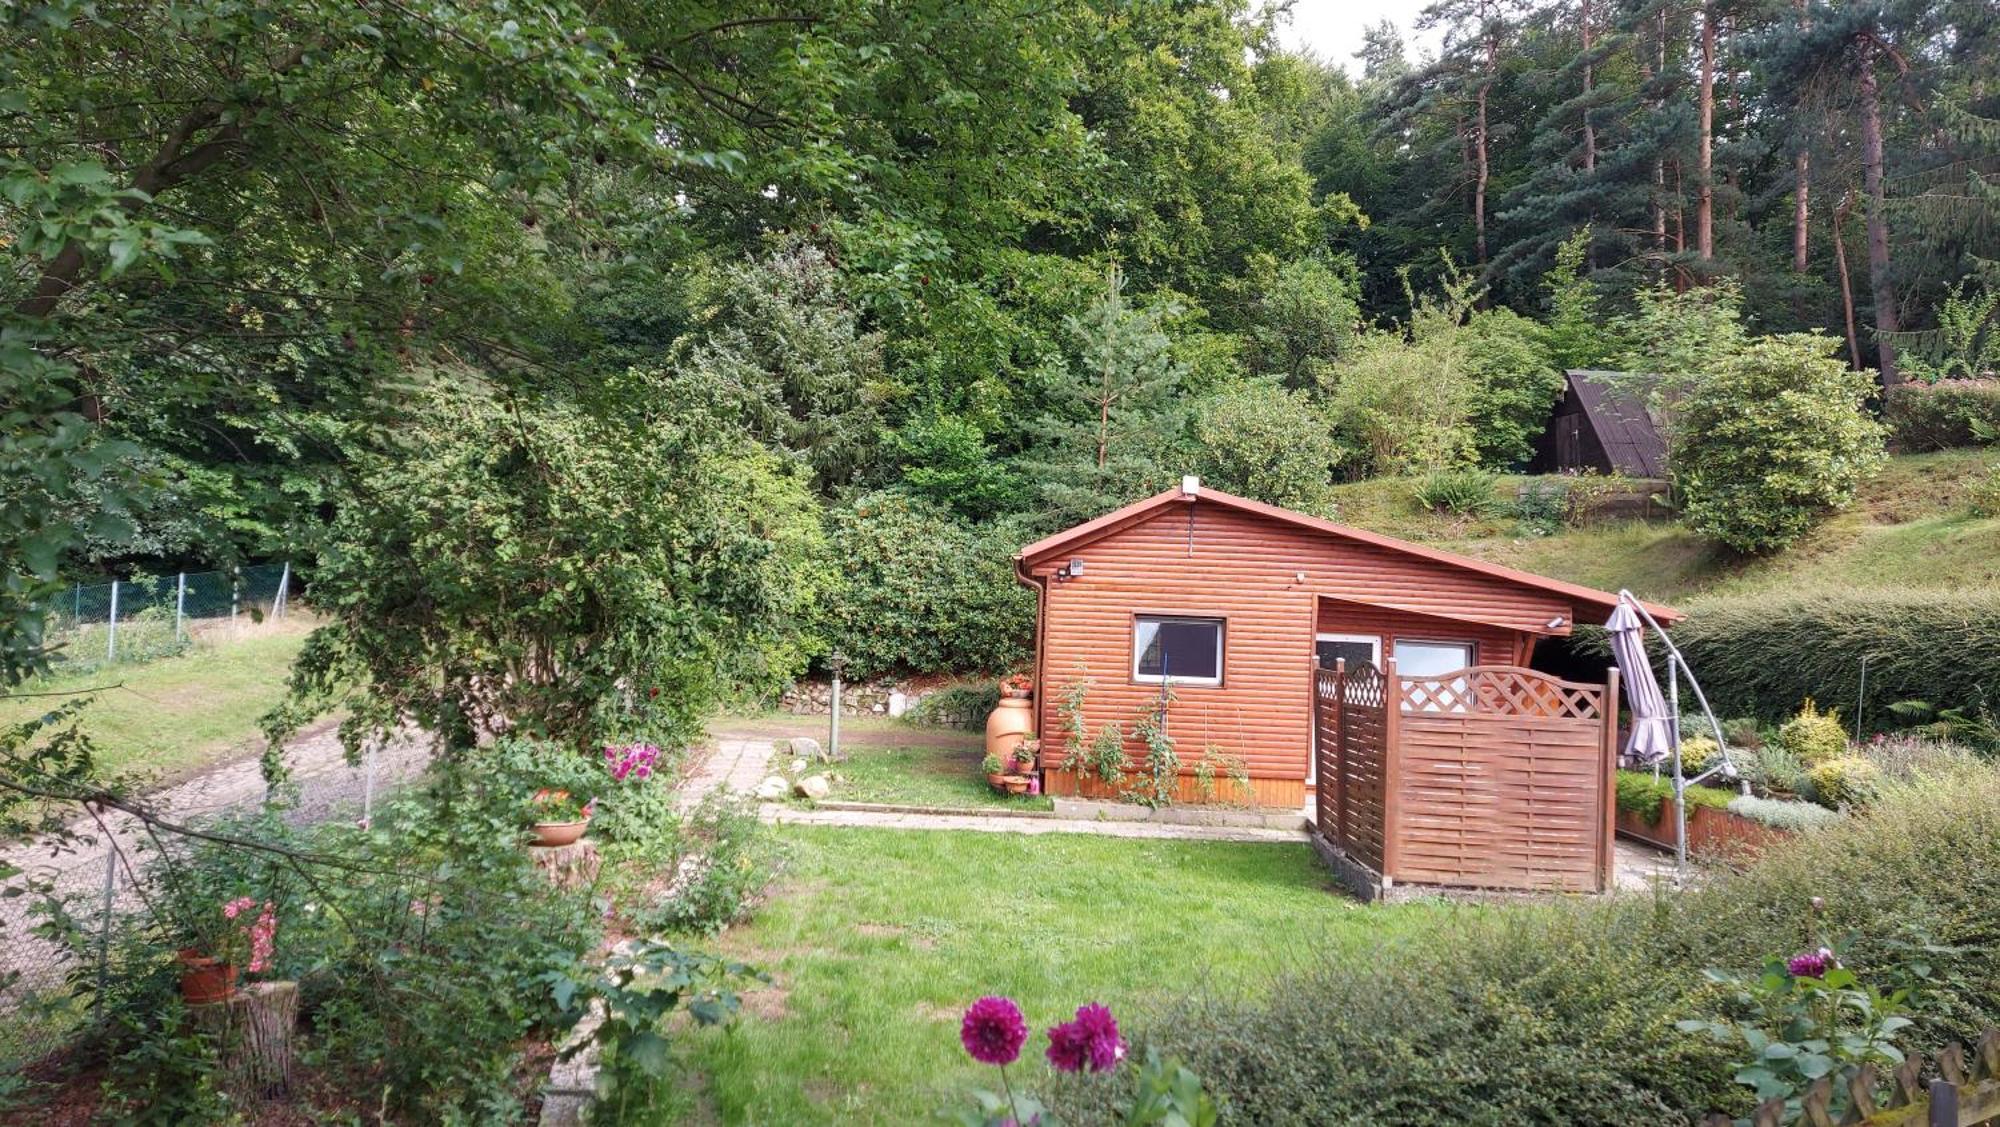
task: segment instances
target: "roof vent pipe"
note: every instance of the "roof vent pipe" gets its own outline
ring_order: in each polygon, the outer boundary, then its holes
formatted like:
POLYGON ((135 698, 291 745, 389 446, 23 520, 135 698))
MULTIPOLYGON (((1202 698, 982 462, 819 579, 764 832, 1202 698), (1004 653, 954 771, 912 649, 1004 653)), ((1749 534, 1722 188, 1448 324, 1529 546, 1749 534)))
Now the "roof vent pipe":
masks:
POLYGON ((1181 492, 1186 499, 1194 499, 1198 495, 1200 487, 1200 480, 1197 475, 1183 475, 1181 486, 1181 492))

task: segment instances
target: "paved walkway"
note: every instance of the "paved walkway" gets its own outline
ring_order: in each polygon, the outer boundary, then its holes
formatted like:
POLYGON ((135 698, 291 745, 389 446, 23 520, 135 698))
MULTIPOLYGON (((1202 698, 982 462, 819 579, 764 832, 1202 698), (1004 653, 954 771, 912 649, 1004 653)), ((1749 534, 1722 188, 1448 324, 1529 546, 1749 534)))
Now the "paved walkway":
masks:
POLYGON ((1267 828, 1088 819, 996 817, 972 813, 951 815, 866 811, 805 809, 768 803, 762 809, 763 820, 771 823, 939 831, 966 831, 1021 834, 1084 833, 1114 837, 1249 842, 1305 843, 1308 839, 1304 831, 1267 828))
POLYGON ((776 753, 774 740, 767 738, 721 738, 716 740, 714 749, 680 786, 680 803, 685 807, 694 805, 714 790, 724 787, 747 796, 771 773, 771 764, 776 753))

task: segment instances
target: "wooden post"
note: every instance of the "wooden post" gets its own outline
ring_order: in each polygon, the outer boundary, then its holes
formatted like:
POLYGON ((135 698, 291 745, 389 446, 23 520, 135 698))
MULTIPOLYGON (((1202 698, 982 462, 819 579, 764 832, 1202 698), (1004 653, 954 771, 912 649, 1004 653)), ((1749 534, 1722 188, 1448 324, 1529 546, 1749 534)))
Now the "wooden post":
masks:
POLYGON ((1959 1093, 1957 1085, 1951 1081, 1941 1077, 1931 1081, 1929 1087, 1928 1127, 1962 1127, 1959 1112, 1959 1093))
POLYGON ((1382 851, 1382 876, 1386 885, 1395 878, 1400 844, 1400 812, 1399 791, 1401 770, 1400 725, 1402 690, 1393 655, 1385 657, 1383 664, 1383 728, 1382 769, 1383 798, 1382 851))
POLYGON ((1621 686, 1619 669, 1615 665, 1609 670, 1601 706, 1604 735, 1600 795, 1602 830, 1599 847, 1598 892, 1609 891, 1615 882, 1615 855, 1617 728, 1618 704, 1621 686))
MULTIPOLYGON (((1332 735, 1334 743, 1329 765, 1333 768, 1333 777, 1337 839, 1344 853, 1352 849, 1348 833, 1347 806, 1347 791, 1345 786, 1346 734, 1344 707, 1347 700, 1345 658, 1336 658, 1333 708, 1336 719, 1332 735)), ((1327 785, 1326 780, 1321 780, 1321 786, 1327 785)))

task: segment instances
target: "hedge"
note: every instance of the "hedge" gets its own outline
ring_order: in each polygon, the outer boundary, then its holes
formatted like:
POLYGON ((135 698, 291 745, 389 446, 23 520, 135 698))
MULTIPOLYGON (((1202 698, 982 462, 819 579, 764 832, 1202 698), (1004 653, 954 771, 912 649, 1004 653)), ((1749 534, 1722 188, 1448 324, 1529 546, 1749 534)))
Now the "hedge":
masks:
POLYGON ((2000 379, 1946 380, 1931 384, 1900 384, 1884 390, 1882 419, 1889 426, 1893 448, 1907 453, 1979 445, 1982 441, 1974 427, 1974 420, 1995 432, 2000 432, 2000 379))
MULTIPOLYGON (((1865 719, 1869 728, 1893 727, 1888 704, 1919 699, 1939 708, 2000 708, 2000 590, 1957 592, 1837 591, 1708 599, 1688 607, 1690 617, 1671 631, 1719 716, 1752 716, 1774 725, 1796 714, 1807 697, 1814 698, 1822 709, 1835 709, 1850 728, 1861 687, 1861 661, 1867 657, 1865 719)), ((1601 628, 1578 629, 1578 648, 1608 654, 1601 628)))
MULTIPOLYGON (((1863 981, 1886 989, 1920 984, 1904 1047, 1933 1052, 1949 1040, 1967 1040, 2000 1019, 2000 961, 1990 954, 2000 927, 2000 769, 1962 765, 1947 775, 1889 784, 1870 810, 1770 846, 1744 872, 1713 871, 1700 886, 1677 894, 1438 912, 1435 927, 1372 950, 1333 949, 1254 996, 1200 994, 1161 1006, 1130 1024, 1135 1056, 1153 1047, 1184 1060, 1227 1105, 1233 1122, 1268 1124, 1373 1123, 1411 1125, 1693 1124, 1711 1110, 1743 1115, 1751 1103, 1748 1089, 1733 1082, 1735 1056, 1700 1034, 1679 1034, 1674 1022, 1691 1014, 1715 1021, 1730 1008, 1703 971, 1755 972, 1767 959, 1832 941, 1863 981), (1824 903, 1818 921, 1809 918, 1814 897, 1824 903)), ((1082 1125, 1119 1122, 1114 1105, 1130 1088, 1085 1077, 1060 1082, 1050 1103, 1065 1122, 1082 1125)))

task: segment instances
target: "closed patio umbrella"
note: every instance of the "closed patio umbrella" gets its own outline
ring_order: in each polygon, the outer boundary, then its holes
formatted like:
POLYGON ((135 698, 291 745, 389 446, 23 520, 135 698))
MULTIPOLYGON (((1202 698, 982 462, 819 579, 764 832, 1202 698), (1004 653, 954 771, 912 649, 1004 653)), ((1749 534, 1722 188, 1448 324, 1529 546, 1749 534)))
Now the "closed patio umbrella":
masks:
POLYGON ((1614 658, 1618 666, 1632 718, 1631 731, 1626 750, 1629 760, 1638 764, 1652 764, 1664 759, 1671 753, 1672 743, 1669 725, 1673 721, 1646 653, 1642 623, 1631 607, 1621 600, 1605 624, 1614 658))

